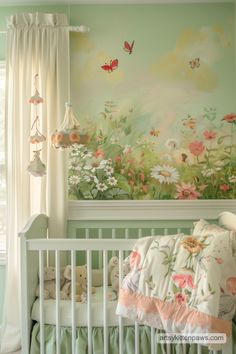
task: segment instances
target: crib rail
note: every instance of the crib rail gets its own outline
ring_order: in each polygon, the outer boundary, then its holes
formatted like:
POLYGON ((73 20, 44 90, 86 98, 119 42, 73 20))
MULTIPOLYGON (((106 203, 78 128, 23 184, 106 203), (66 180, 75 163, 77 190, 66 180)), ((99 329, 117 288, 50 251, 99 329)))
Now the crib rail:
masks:
POLYGON ((108 250, 112 251, 119 250, 123 251, 132 249, 137 239, 126 239, 121 240, 115 239, 117 240, 111 239, 99 239, 95 240, 91 239, 83 240, 79 239, 73 240, 63 239, 49 239, 47 240, 35 239, 33 240, 27 240, 26 243, 27 250, 32 251, 40 251, 38 250, 53 251, 57 250, 60 251, 79 251, 90 250, 99 251, 108 250))
MULTIPOLYGON (((102 228, 98 229, 98 239, 90 238, 91 234, 89 229, 85 228, 85 239, 45 239, 46 235, 46 227, 47 223, 44 223, 44 231, 40 233, 34 229, 34 234, 37 238, 32 237, 32 231, 28 232, 21 232, 21 253, 22 265, 21 269, 22 285, 22 294, 25 298, 22 301, 22 330, 23 332, 22 353, 26 354, 30 353, 29 345, 30 341, 30 308, 33 302, 32 297, 28 292, 32 285, 30 271, 31 267, 39 271, 40 285, 40 354, 46 354, 44 326, 45 326, 44 299, 44 281, 43 276, 44 272, 44 268, 47 264, 47 252, 53 253, 55 261, 56 277, 56 354, 62 354, 60 344, 61 338, 60 327, 61 329, 60 307, 61 303, 60 294, 60 268, 62 265, 62 260, 61 253, 67 252, 69 262, 71 266, 71 278, 72 282, 71 301, 71 354, 77 354, 76 343, 76 277, 77 253, 81 251, 85 253, 85 259, 87 266, 87 354, 93 354, 92 331, 93 326, 92 313, 92 260, 93 252, 99 251, 101 265, 103 269, 103 339, 104 346, 103 354, 109 354, 108 331, 109 326, 107 301, 108 297, 108 264, 110 252, 118 254, 119 262, 119 283, 121 283, 123 276, 123 261, 127 254, 133 247, 138 238, 148 235, 139 227, 134 235, 128 228, 124 228, 124 239, 117 239, 118 232, 115 228, 111 228, 110 238, 103 238, 104 234, 102 228), (26 339, 25 335, 25 330, 28 334, 26 339)), ((124 326, 123 319, 119 317, 118 327, 119 333, 119 354, 123 354, 124 350, 124 326)), ((134 346, 135 354, 140 354, 140 344, 139 337, 140 327, 138 323, 134 323, 134 346)), ((155 329, 151 328, 150 336, 151 350, 149 354, 157 354, 157 347, 156 349, 158 335, 155 329)), ((149 235, 157 234, 157 230, 153 226, 149 231, 149 235)), ((166 354, 171 354, 171 346, 167 343, 166 348, 166 354)), ((197 354, 203 354, 202 349, 200 345, 197 346, 197 354)), ((170 229, 164 227, 162 234, 166 235, 170 229)), ((187 353, 187 348, 184 344, 181 349, 183 353, 187 353)), ((229 351, 224 351, 222 354, 233 354, 230 348, 229 351)), ((183 231, 179 226, 176 231, 179 232, 183 231)), ((220 352, 212 351, 213 354, 221 354, 220 352)))

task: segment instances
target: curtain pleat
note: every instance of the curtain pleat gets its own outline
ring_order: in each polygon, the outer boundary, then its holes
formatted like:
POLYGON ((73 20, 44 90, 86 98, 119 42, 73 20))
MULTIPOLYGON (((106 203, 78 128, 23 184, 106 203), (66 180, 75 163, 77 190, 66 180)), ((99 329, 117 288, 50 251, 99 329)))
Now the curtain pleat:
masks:
POLYGON ((20 262, 19 245, 17 234, 22 228, 31 215, 37 213, 45 213, 50 217, 49 232, 49 237, 65 237, 67 206, 67 179, 66 156, 65 152, 53 150, 50 145, 50 135, 63 121, 65 103, 68 99, 69 33, 67 26, 67 17, 63 14, 58 15, 50 14, 35 13, 33 14, 15 14, 8 19, 7 50, 7 105, 6 110, 7 148, 8 214, 7 247, 7 266, 3 329, 0 341, 0 353, 14 352, 20 348, 21 337, 20 328, 20 287, 19 266, 20 262), (33 149, 28 142, 33 116, 33 107, 28 102, 33 93, 33 81, 35 74, 39 74, 39 91, 45 102, 39 108, 39 113, 42 133, 47 136, 47 141, 43 146, 41 158, 46 165, 47 172, 45 177, 31 177, 26 170, 32 156, 33 149))

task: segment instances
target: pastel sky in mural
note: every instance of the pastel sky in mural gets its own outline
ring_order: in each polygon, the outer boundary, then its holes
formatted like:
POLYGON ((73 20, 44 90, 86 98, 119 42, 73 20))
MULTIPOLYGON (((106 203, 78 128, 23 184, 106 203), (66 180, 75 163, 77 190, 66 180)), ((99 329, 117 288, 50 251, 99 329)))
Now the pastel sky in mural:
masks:
MULTIPOLYGON (((233 4, 191 4, 185 5, 107 6, 94 6, 91 12, 85 6, 82 19, 88 19, 87 25, 92 24, 90 34, 72 34, 71 39, 72 102, 82 125, 91 128, 94 123, 106 136, 111 128, 110 123, 104 120, 104 102, 110 101, 116 104, 112 119, 126 116, 131 128, 130 134, 119 135, 120 143, 134 146, 138 137, 148 135, 155 139, 155 150, 164 152, 163 147, 168 139, 176 139, 184 149, 206 131, 219 130, 227 136, 225 141, 229 144, 232 139, 231 128, 221 119, 227 114, 235 111, 235 74, 234 15, 233 4), (109 74, 100 67, 116 58, 120 61, 118 68, 109 74), (190 137, 188 133, 192 131, 185 128, 191 118, 196 119, 197 123, 198 135, 190 137), (130 55, 122 49, 125 39, 130 43, 135 40, 133 51, 130 55), (215 119, 207 119, 203 109, 216 111, 215 119), (199 58, 199 67, 191 68, 190 61, 199 58), (153 131, 159 132, 155 137, 153 131)), ((189 162, 193 156, 188 157, 189 162)))
POLYGON ((234 91, 234 84, 232 72, 234 68, 233 26, 232 5, 213 4, 209 5, 204 5, 123 6, 97 7, 91 15, 90 21, 94 24, 89 35, 83 35, 73 34, 72 41, 73 102, 81 115, 93 116, 103 108, 104 101, 111 99, 124 105, 140 103, 143 112, 155 112, 154 123, 158 116, 173 111, 186 113, 194 106, 196 112, 196 105, 219 105, 218 109, 221 114, 226 114, 232 107, 234 91), (110 75, 102 71, 100 66, 114 58, 119 58, 119 68, 110 75), (132 56, 122 50, 124 40, 130 41, 135 39, 135 47, 132 56), (201 60, 201 71, 191 70, 188 61, 200 55, 201 60), (227 93, 222 103, 222 96, 226 88, 227 93))

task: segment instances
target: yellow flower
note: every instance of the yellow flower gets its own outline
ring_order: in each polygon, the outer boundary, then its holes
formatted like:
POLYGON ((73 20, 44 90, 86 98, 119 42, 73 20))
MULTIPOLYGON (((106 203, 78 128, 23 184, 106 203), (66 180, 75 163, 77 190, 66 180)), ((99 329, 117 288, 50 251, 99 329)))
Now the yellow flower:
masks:
POLYGON ((199 241, 195 238, 191 236, 187 236, 182 242, 182 245, 188 252, 193 253, 198 253, 202 251, 206 246, 200 241, 199 241))

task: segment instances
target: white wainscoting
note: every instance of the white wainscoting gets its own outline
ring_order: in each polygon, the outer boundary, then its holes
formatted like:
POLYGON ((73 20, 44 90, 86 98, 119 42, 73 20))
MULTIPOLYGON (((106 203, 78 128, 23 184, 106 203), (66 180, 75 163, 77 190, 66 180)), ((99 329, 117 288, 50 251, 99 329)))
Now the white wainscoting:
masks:
POLYGON ((180 220, 193 220, 202 218, 211 219, 216 219, 221 211, 230 211, 236 213, 236 200, 180 200, 144 201, 123 200, 119 201, 110 200, 112 201, 69 201, 68 220, 180 220))

